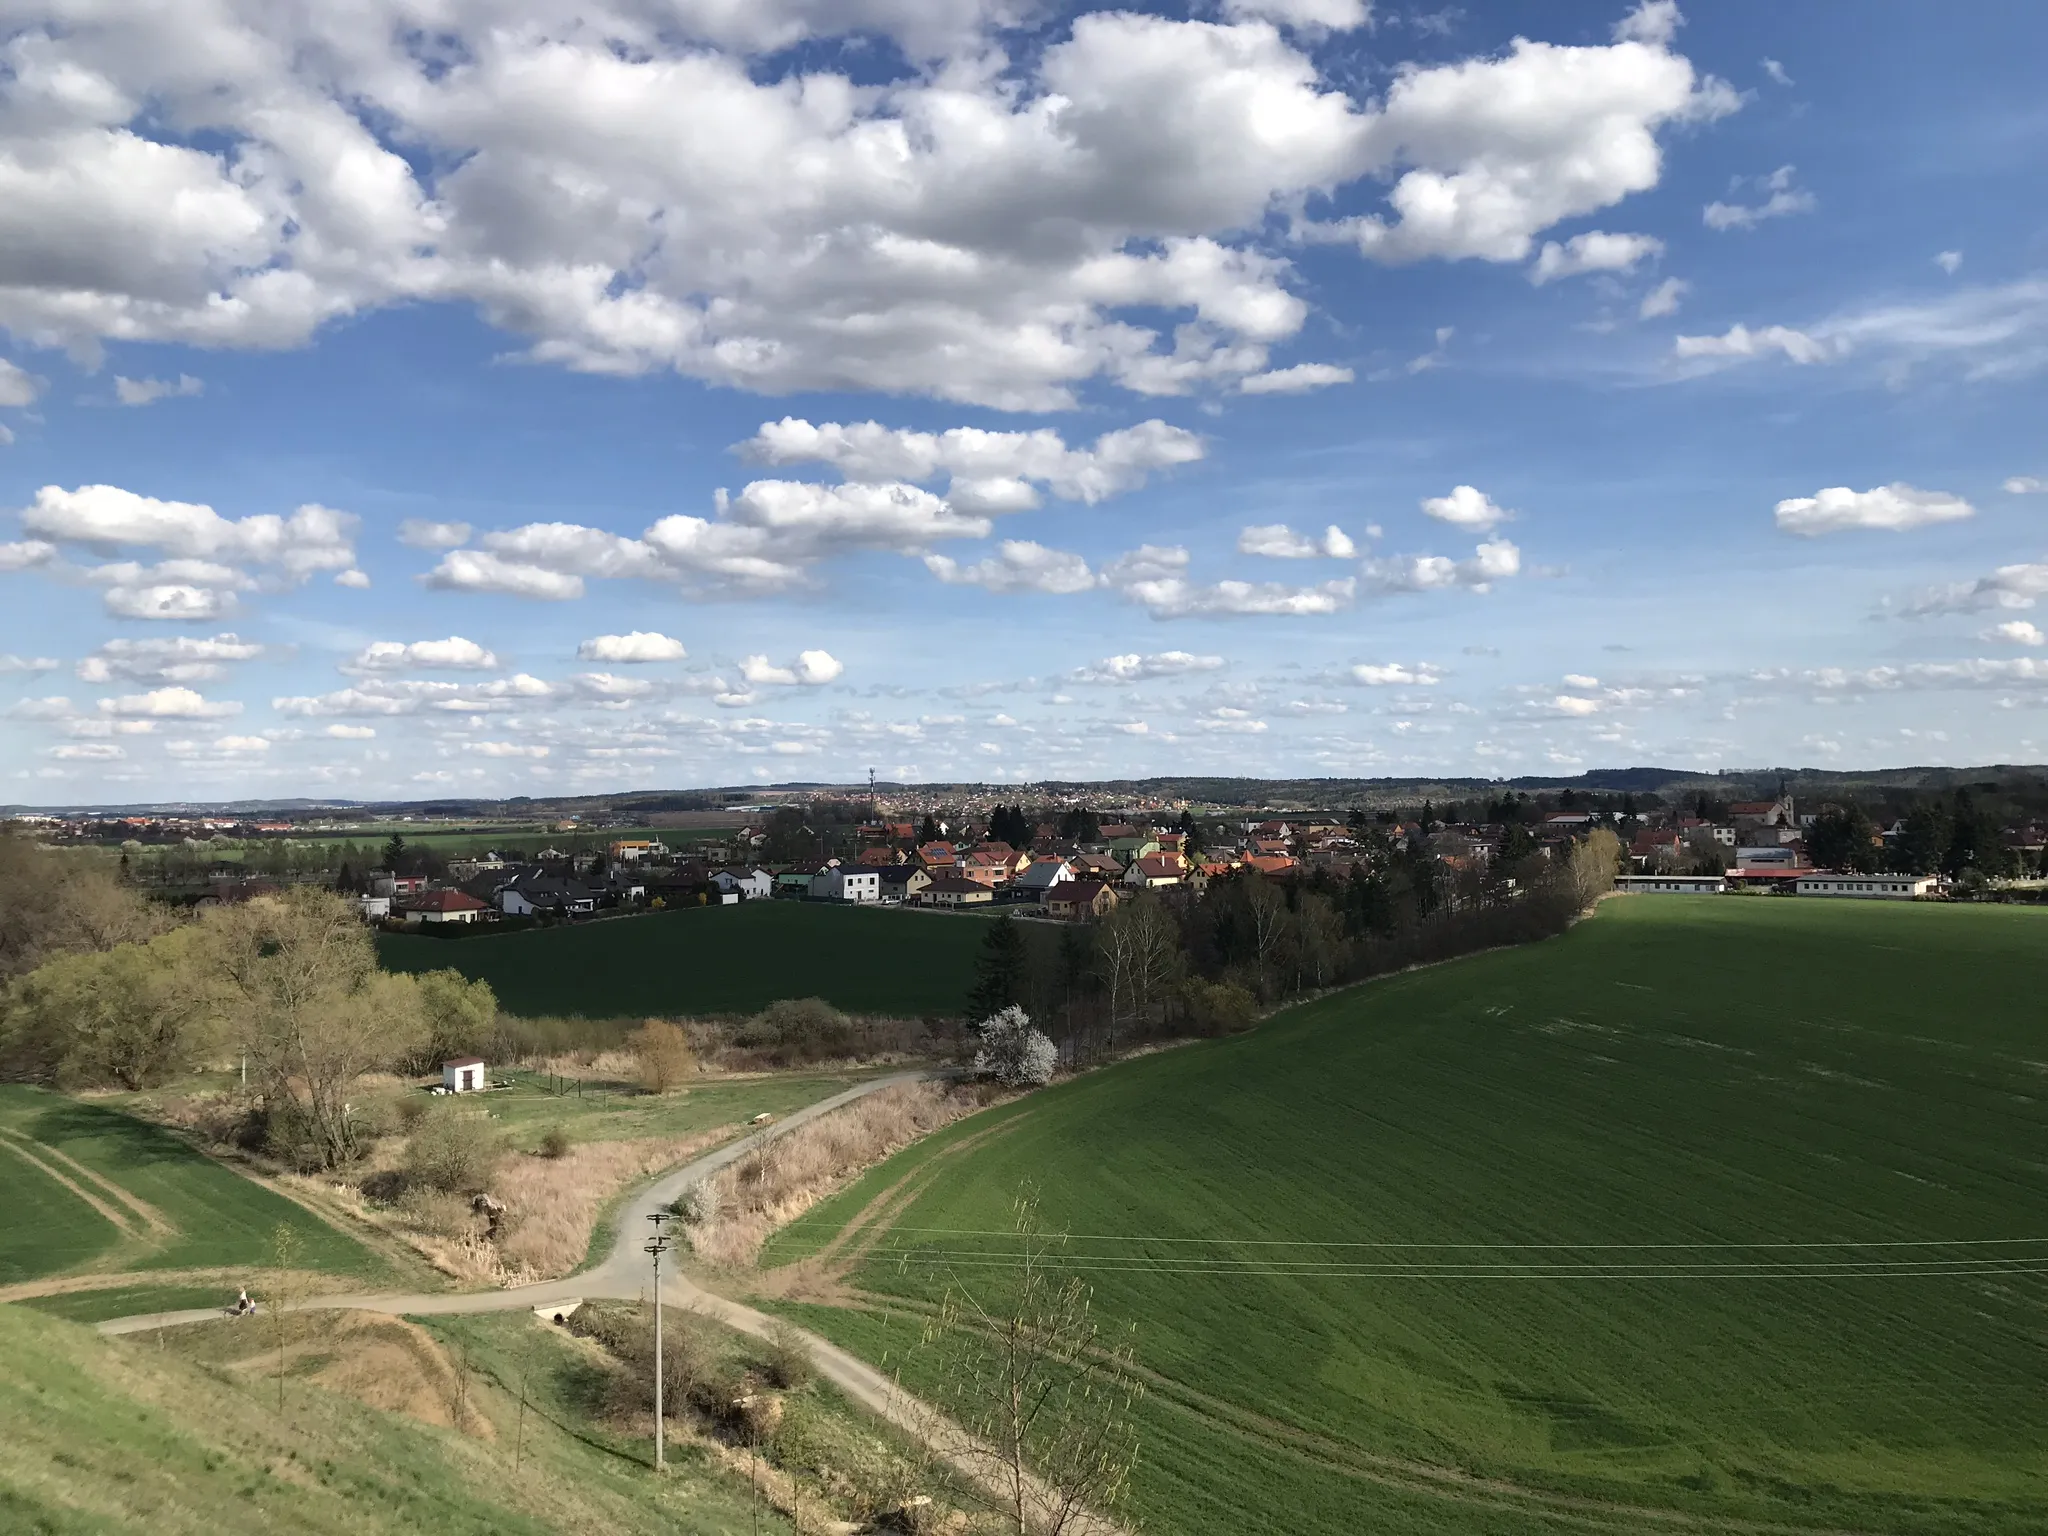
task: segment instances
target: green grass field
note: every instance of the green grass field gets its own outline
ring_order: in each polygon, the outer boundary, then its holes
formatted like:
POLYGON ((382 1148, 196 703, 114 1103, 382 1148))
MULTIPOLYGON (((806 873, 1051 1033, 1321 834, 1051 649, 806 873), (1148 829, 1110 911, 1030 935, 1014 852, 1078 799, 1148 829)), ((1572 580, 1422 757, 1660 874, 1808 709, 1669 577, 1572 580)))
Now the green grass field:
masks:
MULTIPOLYGON (((472 1371, 466 1397, 473 1420, 468 1435, 369 1407, 301 1379, 288 1378, 284 1409, 278 1410, 275 1377, 225 1364, 264 1346, 257 1324, 217 1323, 124 1341, 103 1340, 82 1327, 15 1307, 0 1310, 0 1530, 50 1536, 265 1536, 282 1531, 354 1536, 544 1536, 548 1533, 622 1533, 626 1536, 737 1536, 741 1532, 788 1533, 788 1521, 750 1503, 746 1481, 709 1465, 703 1452, 684 1445, 670 1451, 668 1479, 657 1483, 646 1465, 648 1442, 619 1443, 590 1422, 582 1409, 593 1371, 586 1353, 524 1316, 460 1321, 472 1371), (520 1428, 516 1382, 524 1374, 530 1400, 520 1428)), ((326 1362, 319 1355, 293 1360, 292 1378, 326 1362)))
POLYGON ((151 1270, 256 1265, 268 1258, 275 1229, 284 1224, 299 1234, 304 1267, 363 1277, 383 1277, 384 1265, 371 1251, 281 1196, 207 1158, 161 1128, 113 1109, 18 1085, 0 1087, 0 1285, 79 1271, 151 1270))
POLYGON ((913 1192, 846 1278, 879 1309, 794 1309, 849 1346, 904 1362, 910 1385, 945 1368, 943 1349, 916 1347, 924 1312, 951 1284, 998 1290, 1010 1263, 1009 1205, 1028 1181, 1110 1322, 1135 1322, 1149 1382, 1137 1500, 1151 1527, 1181 1532, 1404 1533, 1691 1530, 2024 1533, 2048 1526, 2048 914, 2020 909, 1641 897, 1611 903, 1561 939, 1386 979, 1285 1013, 1252 1034, 1131 1061, 960 1123, 875 1170, 771 1244, 767 1264, 811 1254, 886 1189, 913 1192))
POLYGON ((379 934, 379 958, 393 971, 453 968, 491 983, 503 1008, 514 1014, 595 1017, 752 1013, 778 998, 819 996, 850 1012, 903 1017, 957 1013, 965 1001, 986 922, 982 917, 857 908, 795 901, 758 901, 591 922, 577 926, 445 940, 402 934, 379 934))

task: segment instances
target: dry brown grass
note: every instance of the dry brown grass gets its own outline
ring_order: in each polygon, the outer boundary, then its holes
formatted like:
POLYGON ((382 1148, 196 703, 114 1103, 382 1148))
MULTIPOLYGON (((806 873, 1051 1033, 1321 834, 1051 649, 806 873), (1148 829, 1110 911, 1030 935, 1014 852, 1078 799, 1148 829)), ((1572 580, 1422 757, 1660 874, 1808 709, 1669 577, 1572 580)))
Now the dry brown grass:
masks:
POLYGON ((651 1175, 682 1162, 732 1136, 738 1128, 726 1125, 687 1138, 663 1137, 575 1145, 562 1158, 516 1157, 502 1165, 494 1191, 511 1209, 510 1230, 498 1244, 504 1261, 541 1279, 570 1273, 584 1259, 601 1208, 612 1196, 651 1175))
POLYGON ((705 1187, 707 1217, 689 1230, 694 1252, 709 1263, 735 1267, 752 1266, 767 1238, 875 1163, 978 1108, 984 1099, 973 1092, 935 1083, 913 1083, 882 1090, 780 1137, 713 1177, 705 1187))
POLYGON ((497 1240, 466 1199, 423 1189, 406 1190, 391 1204, 369 1198, 361 1186, 388 1179, 403 1161, 403 1144, 393 1140, 380 1143, 353 1183, 331 1183, 288 1177, 283 1181, 406 1243, 439 1271, 465 1285, 509 1287, 567 1275, 583 1261, 603 1205, 617 1193, 736 1134, 737 1126, 721 1126, 690 1137, 659 1137, 575 1145, 562 1158, 510 1155, 498 1166, 489 1189, 508 1209, 497 1240))

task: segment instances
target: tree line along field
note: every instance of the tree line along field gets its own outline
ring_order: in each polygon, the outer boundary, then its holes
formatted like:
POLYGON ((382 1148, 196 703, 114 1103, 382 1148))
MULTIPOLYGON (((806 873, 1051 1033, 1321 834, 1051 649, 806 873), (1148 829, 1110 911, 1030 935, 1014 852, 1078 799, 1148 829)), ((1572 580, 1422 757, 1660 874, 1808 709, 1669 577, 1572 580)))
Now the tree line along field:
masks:
POLYGON ((263 1266, 269 1259, 278 1226, 291 1227, 299 1240, 302 1267, 367 1278, 382 1278, 385 1266, 368 1249, 284 1197, 204 1156, 169 1132, 118 1111, 20 1085, 0 1084, 0 1286, 73 1273, 172 1270, 202 1267, 263 1266))
POLYGON ((880 1166, 771 1242, 764 1265, 816 1256, 867 1302, 792 1308, 808 1324, 920 1381, 944 1369, 944 1345, 918 1342, 933 1305, 952 1286, 998 1290, 1016 1260, 1010 1205, 1028 1184, 1107 1325, 1134 1324, 1148 1387, 1135 1503, 1151 1527, 1193 1533, 1676 1531, 2039 1532, 2048 1520, 2048 914, 2023 909, 1639 896, 1609 903, 1563 938, 1395 976, 1291 1010, 1252 1034, 1135 1059, 962 1122, 880 1166))
POLYGON ((378 935, 378 956, 387 970, 418 971, 450 967, 491 984, 502 1007, 511 1014, 596 1018, 754 1013, 778 998, 818 996, 849 1012, 904 1017, 959 1013, 970 987, 987 920, 978 916, 922 913, 791 901, 756 901, 640 915, 537 930, 447 940, 403 933, 378 935))

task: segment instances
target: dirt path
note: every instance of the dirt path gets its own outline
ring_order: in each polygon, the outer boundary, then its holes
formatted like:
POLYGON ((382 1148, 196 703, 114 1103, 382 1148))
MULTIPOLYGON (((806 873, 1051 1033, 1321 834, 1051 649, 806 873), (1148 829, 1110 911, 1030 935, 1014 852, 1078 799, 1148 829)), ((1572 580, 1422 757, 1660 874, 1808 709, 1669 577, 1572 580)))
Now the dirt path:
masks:
MULTIPOLYGON (((652 1279, 640 1246, 654 1225, 649 1218, 666 1212, 688 1189, 783 1134, 885 1087, 939 1076, 928 1072, 907 1072, 873 1079, 799 1110, 763 1130, 710 1153, 655 1181, 627 1200, 615 1221, 615 1239, 610 1256, 591 1270, 557 1281, 484 1293, 444 1294, 331 1295, 298 1303, 294 1310, 354 1309, 396 1316, 456 1315, 541 1308, 553 1303, 591 1298, 643 1299, 652 1279)), ((970 1438, 880 1370, 822 1338, 803 1333, 820 1375, 869 1412, 923 1439, 960 1472, 978 1482, 986 1479, 985 1455, 970 1438)), ((672 1271, 664 1274, 661 1293, 664 1304, 692 1309, 739 1332, 764 1339, 786 1322, 710 1292, 672 1271)), ((102 1334, 121 1335, 218 1319, 219 1308, 203 1308, 109 1320, 97 1326, 102 1334)), ((1119 1526, 1093 1520, 1075 1536, 1126 1536, 1119 1526)))

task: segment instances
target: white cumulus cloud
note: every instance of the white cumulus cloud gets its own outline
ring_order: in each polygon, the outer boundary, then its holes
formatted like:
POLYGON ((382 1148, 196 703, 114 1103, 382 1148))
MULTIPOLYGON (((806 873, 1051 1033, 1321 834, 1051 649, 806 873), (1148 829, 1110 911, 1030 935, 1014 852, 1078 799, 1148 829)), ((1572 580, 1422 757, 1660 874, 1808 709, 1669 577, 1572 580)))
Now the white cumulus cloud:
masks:
POLYGON ((1647 292, 1639 304, 1638 313, 1640 319, 1660 318, 1673 314, 1679 309, 1683 296, 1691 287, 1686 281, 1674 277, 1665 279, 1647 292))
POLYGON ((1442 556, 1403 556, 1366 560, 1363 569, 1369 583, 1380 590, 1417 592, 1464 587, 1479 593, 1489 592, 1494 582, 1519 575, 1521 567, 1520 548, 1504 538, 1480 543, 1471 558, 1461 561, 1442 556))
POLYGON ((10 111, 0 130, 0 246, 11 253, 0 324, 24 341, 88 353, 110 341, 290 348, 345 317, 409 303, 463 304, 546 364, 613 375, 664 371, 758 392, 876 389, 1016 409, 1064 409, 1096 379, 1141 392, 1179 393, 1268 373, 1268 348, 1298 333, 1308 314, 1292 264, 1266 250, 1261 226, 1317 197, 1391 179, 1385 209, 1324 230, 1374 258, 1523 260, 1542 231, 1657 185, 1664 130, 1735 109, 1738 98, 1673 51, 1676 10, 1642 6, 1606 46, 1514 42, 1504 54, 1402 69, 1380 100, 1357 100, 1306 51, 1321 33, 1366 24, 1365 0, 1220 0, 1210 21, 1109 10, 1060 19, 1013 49, 1001 29, 1051 18, 1032 0, 708 0, 423 4, 418 0, 92 8, 42 0, 22 13, 8 62, 10 111), (835 42, 881 33, 914 67, 846 70, 835 42))
POLYGON ((76 674, 83 682, 103 684, 121 680, 142 683, 206 681, 223 675, 228 664, 252 660, 264 654, 265 647, 228 632, 207 638, 181 636, 170 639, 113 639, 101 645, 77 663, 76 674))
POLYGON ((1981 638, 2034 647, 2048 643, 2048 633, 2032 623, 2024 620, 2016 620, 1998 624, 1983 632, 1981 638))
POLYGON ((411 547, 425 549, 443 549, 457 547, 467 542, 472 532, 471 524, 460 521, 440 521, 409 518, 400 523, 397 532, 399 542, 411 547))
POLYGON ((131 379, 116 374, 114 380, 115 394, 119 404, 126 407, 143 407, 167 398, 193 397, 204 393, 203 381, 188 374, 181 374, 174 380, 161 380, 153 378, 131 379))
POLYGON ((1807 537, 1856 529, 1902 531, 1969 518, 1976 511, 1966 499, 1944 492, 1920 490, 1904 483, 1895 483, 1860 492, 1844 487, 1826 488, 1809 497, 1788 498, 1775 504, 1776 524, 1783 531, 1807 537))
POLYGON ((1544 244, 1529 271, 1530 282, 1539 286, 1561 279, 1592 272, 1629 272, 1644 259, 1660 255, 1664 248, 1663 241, 1647 235, 1591 231, 1573 237, 1565 242, 1550 241, 1544 244))
POLYGON ((578 658, 587 661, 624 664, 671 662, 686 659, 687 652, 682 642, 657 632, 632 631, 626 634, 602 635, 583 641, 578 648, 578 658))
POLYGON ((495 670, 499 664, 496 656, 486 648, 464 637, 452 636, 445 639, 407 643, 387 641, 373 642, 342 665, 342 671, 383 672, 422 670, 495 670))
POLYGON ((1514 515, 1497 505, 1485 494, 1473 486, 1460 484, 1445 496, 1424 499, 1420 506, 1427 516, 1454 526, 1486 532, 1514 515))
POLYGON ((1844 351, 1843 345, 1779 324, 1752 330, 1739 322, 1721 335, 1679 335, 1674 342, 1674 355, 1681 360, 1751 360, 1778 353, 1799 365, 1827 362, 1844 351))
POLYGON ((1347 366, 1319 363, 1305 363, 1250 375, 1239 380, 1239 392, 1250 395, 1303 393, 1317 389, 1355 382, 1355 371, 1347 366))
POLYGON ((1716 201, 1707 205, 1703 211, 1703 221, 1709 228, 1719 231, 1750 229, 1767 220, 1810 211, 1816 206, 1812 194, 1795 186, 1795 167, 1786 165, 1754 182, 1757 190, 1767 194, 1762 202, 1744 204, 1716 201))
POLYGON ((1250 526, 1241 531, 1237 545, 1240 553, 1270 558, 1293 559, 1321 558, 1352 559, 1358 551, 1355 542, 1337 525, 1329 525, 1319 539, 1297 532, 1285 524, 1250 526))
POLYGON ((32 405, 42 392, 42 381, 7 359, 0 358, 0 407, 20 408, 32 405))
POLYGON ((1107 657, 1090 666, 1079 668, 1068 674, 1068 680, 1077 683, 1119 686, 1162 678, 1181 676, 1218 670, 1225 665, 1224 657, 1172 650, 1158 653, 1127 653, 1107 657))
POLYGON ((754 655, 744 658, 741 664, 741 673, 747 683, 756 686, 817 686, 829 683, 841 676, 844 670, 843 664, 823 649, 801 651, 792 666, 777 666, 764 655, 754 655))
POLYGON ((1001 541, 994 556, 966 565, 944 555, 925 555, 924 564, 941 582, 956 585, 977 585, 994 592, 1031 591, 1062 595, 1090 590, 1100 583, 1083 556, 1022 540, 1001 541))
POLYGON ((965 511, 999 513, 1036 507, 1040 484, 1061 500, 1092 503, 1141 487, 1152 473, 1200 460, 1207 450, 1199 435, 1156 419, 1102 434, 1089 446, 1072 448, 1053 430, 1009 431, 958 428, 936 433, 887 428, 874 421, 846 424, 789 418, 762 424, 754 436, 734 446, 749 461, 775 465, 821 462, 856 482, 928 482, 945 475, 949 482, 948 500, 965 511))
POLYGON ((120 717, 199 719, 218 718, 239 714, 243 708, 242 703, 231 701, 209 701, 192 689, 180 686, 167 686, 142 694, 100 699, 97 706, 103 714, 120 717))
POLYGON ((2003 482, 2002 488, 2007 494, 2018 495, 2048 493, 2048 480, 2032 476, 2013 476, 2003 482))
POLYGON ((1349 670, 1350 679, 1360 685, 1370 687, 1395 686, 1433 686, 1441 681, 1441 673, 1437 668, 1428 664, 1410 666, 1399 663, 1369 664, 1354 664, 1349 670))

